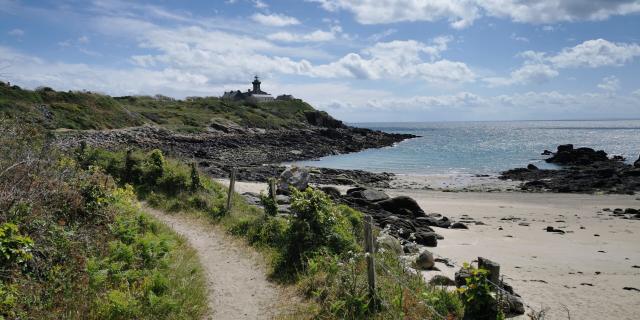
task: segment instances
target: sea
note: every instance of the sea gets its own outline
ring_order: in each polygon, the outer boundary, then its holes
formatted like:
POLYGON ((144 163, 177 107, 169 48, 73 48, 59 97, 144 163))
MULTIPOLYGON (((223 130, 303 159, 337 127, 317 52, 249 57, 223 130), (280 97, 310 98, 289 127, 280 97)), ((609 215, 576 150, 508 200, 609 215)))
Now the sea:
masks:
POLYGON ((355 153, 329 156, 313 160, 296 162, 295 165, 347 169, 358 169, 375 172, 389 172, 398 174, 417 175, 495 174, 508 169, 525 166, 530 163, 542 168, 555 168, 543 161, 547 156, 540 155, 546 149, 554 152, 559 144, 572 144, 576 147, 590 147, 598 150, 602 149, 611 155, 622 155, 630 162, 636 161, 640 153, 640 120, 566 121, 511 121, 489 122, 432 122, 410 123, 354 123, 350 125, 389 132, 414 134, 421 137, 404 141, 392 146, 379 149, 370 149, 355 153))

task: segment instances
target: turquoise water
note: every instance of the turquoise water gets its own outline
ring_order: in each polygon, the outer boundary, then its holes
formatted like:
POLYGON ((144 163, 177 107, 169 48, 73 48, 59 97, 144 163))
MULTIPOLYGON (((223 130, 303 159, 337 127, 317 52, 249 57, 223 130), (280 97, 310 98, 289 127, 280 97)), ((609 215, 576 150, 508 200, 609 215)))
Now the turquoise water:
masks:
POLYGON ((422 137, 402 142, 392 147, 367 150, 357 153, 324 157, 318 160, 298 162, 295 164, 344 169, 360 169, 376 172, 384 171, 402 174, 495 174, 506 169, 525 166, 530 163, 543 167, 550 167, 542 160, 546 157, 539 154, 545 149, 555 151, 557 144, 573 143, 576 147, 585 146, 604 150, 608 153, 622 155, 632 161, 636 160, 640 151, 640 120, 626 120, 622 121, 524 121, 502 122, 440 122, 418 123, 360 123, 351 125, 390 132, 415 134, 422 137))

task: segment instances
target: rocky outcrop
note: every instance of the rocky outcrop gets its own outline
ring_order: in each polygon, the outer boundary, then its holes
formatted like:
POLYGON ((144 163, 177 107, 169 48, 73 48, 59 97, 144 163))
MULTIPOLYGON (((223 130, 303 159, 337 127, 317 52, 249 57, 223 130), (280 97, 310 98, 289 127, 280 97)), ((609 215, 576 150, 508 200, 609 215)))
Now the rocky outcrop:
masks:
POLYGON ((546 162, 564 165, 589 165, 601 161, 608 161, 607 153, 602 150, 596 151, 593 149, 584 147, 575 149, 571 143, 566 145, 561 145, 557 147, 557 152, 549 158, 545 160, 546 162))
POLYGON ((640 155, 639 157, 634 163, 634 167, 636 168, 640 168, 640 155))
POLYGON ((587 193, 600 191, 609 193, 632 194, 640 189, 640 168, 624 162, 621 156, 609 158, 603 150, 597 151, 590 148, 575 148, 571 145, 562 145, 558 147, 557 152, 545 161, 561 165, 561 169, 556 170, 539 169, 531 167, 525 168, 518 168, 506 171, 501 174, 500 179, 507 179, 519 181, 523 181, 520 188, 526 191, 546 191, 572 193, 587 193))
MULTIPOLYGON (((414 199, 404 196, 400 196, 391 198, 382 191, 366 188, 359 187, 348 190, 346 194, 333 198, 337 201, 343 203, 364 213, 372 216, 378 225, 391 235, 400 239, 405 248, 407 244, 414 243, 425 246, 434 247, 444 238, 436 233, 432 227, 447 228, 452 227, 452 221, 448 218, 436 213, 427 214, 414 199)), ((456 228, 461 228, 464 224, 456 224, 456 228)))
POLYGON ((337 128, 346 128, 342 121, 340 121, 332 117, 326 112, 317 110, 309 111, 305 112, 305 117, 310 125, 321 127, 336 129, 337 128))
MULTIPOLYGON (((79 146, 83 140, 88 145, 111 149, 120 149, 134 147, 147 150, 157 148, 170 155, 190 159, 195 159, 206 172, 215 177, 228 177, 231 167, 238 167, 238 180, 265 181, 269 178, 278 176, 283 169, 279 163, 318 158, 324 156, 361 151, 365 149, 385 147, 416 136, 403 134, 392 134, 367 129, 347 127, 327 128, 312 126, 300 129, 267 130, 256 128, 239 127, 230 121, 212 122, 212 131, 194 134, 185 134, 173 132, 160 127, 150 126, 98 131, 91 130, 63 132, 57 132, 56 143, 63 148, 73 148, 79 146)), ((387 173, 375 174, 357 170, 317 169, 318 173, 312 175, 311 181, 317 183, 345 184, 360 183, 385 187, 392 175, 387 173)))
POLYGON ((301 191, 306 189, 309 185, 309 171, 304 168, 294 167, 290 167, 283 171, 278 180, 277 191, 278 194, 283 194, 285 195, 290 193, 290 188, 294 188, 301 191))

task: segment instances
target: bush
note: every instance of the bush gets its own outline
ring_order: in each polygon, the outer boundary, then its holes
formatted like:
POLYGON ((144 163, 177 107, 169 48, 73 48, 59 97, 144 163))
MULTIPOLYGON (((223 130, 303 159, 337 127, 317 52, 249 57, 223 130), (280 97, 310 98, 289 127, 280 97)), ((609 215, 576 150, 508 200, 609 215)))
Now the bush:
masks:
POLYGON ((21 235, 19 232, 17 225, 10 223, 5 223, 0 226, 0 264, 4 267, 10 267, 14 265, 23 265, 28 261, 32 259, 32 255, 31 253, 33 246, 33 241, 30 237, 21 235))
POLYGON ((350 251, 358 251, 358 246, 353 231, 359 228, 355 225, 362 222, 358 219, 350 219, 344 216, 338 208, 324 192, 309 188, 303 191, 292 189, 291 206, 294 217, 288 230, 286 244, 281 259, 276 266, 276 270, 285 274, 293 275, 298 271, 303 271, 306 266, 306 262, 319 254, 340 255, 350 251))
POLYGON ((468 269, 470 272, 471 276, 465 279, 466 281, 466 285, 458 289, 464 304, 465 319, 494 320, 499 316, 498 312, 497 303, 487 278, 489 273, 487 270, 474 268, 465 262, 463 268, 468 269))

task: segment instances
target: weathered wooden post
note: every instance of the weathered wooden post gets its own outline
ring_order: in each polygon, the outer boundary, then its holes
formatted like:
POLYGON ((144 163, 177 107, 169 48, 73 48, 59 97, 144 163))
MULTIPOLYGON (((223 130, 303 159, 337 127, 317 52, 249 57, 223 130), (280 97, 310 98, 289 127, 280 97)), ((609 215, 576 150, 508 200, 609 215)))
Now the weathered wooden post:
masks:
POLYGON ((375 309, 377 308, 376 285, 376 280, 374 254, 375 250, 374 243, 372 225, 373 227, 373 218, 369 215, 365 215, 364 219, 365 241, 366 260, 367 264, 368 283, 370 300, 373 308, 375 309))
POLYGON ((232 199, 234 191, 236 175, 236 169, 234 166, 231 171, 229 188, 228 190, 227 207, 226 205, 227 213, 230 213, 232 206, 232 199))
POLYGON ((271 178, 270 180, 269 178, 269 186, 270 196, 274 202, 275 203, 277 204, 277 200, 276 193, 277 189, 276 184, 276 180, 275 178, 271 178))
POLYGON ((497 286, 501 286, 500 279, 500 265, 497 263, 486 258, 480 257, 478 257, 478 268, 487 270, 489 272, 488 279, 492 283, 497 286))

